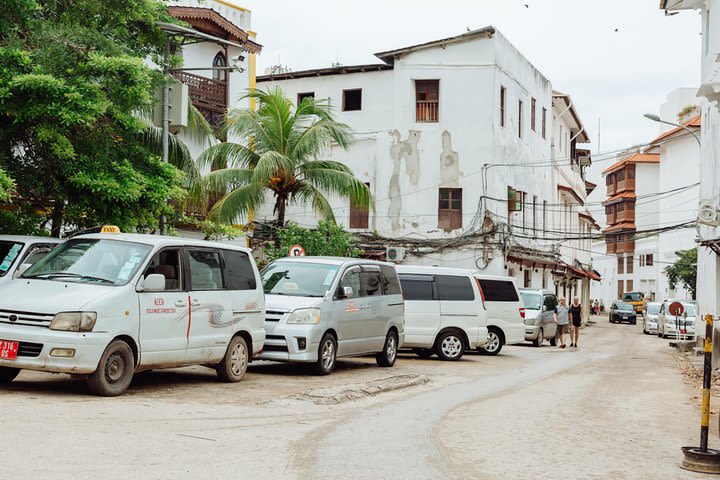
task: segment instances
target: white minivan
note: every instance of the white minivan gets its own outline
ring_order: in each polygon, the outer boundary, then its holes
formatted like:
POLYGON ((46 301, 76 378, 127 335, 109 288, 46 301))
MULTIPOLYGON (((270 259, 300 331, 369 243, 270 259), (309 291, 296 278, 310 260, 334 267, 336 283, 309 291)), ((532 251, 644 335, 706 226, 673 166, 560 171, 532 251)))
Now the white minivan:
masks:
POLYGON ((424 266, 397 265, 396 269, 400 278, 405 304, 405 347, 411 348, 419 357, 430 357, 435 353, 440 360, 459 360, 467 349, 476 349, 484 346, 488 341, 487 314, 473 270, 424 266))
POLYGON ((248 249, 222 244, 181 238, 119 233, 82 234, 64 242, 13 281, 0 288, 0 382, 11 382, 22 369, 85 375, 91 392, 106 396, 120 395, 130 384, 135 371, 200 364, 216 369, 221 380, 235 382, 242 378, 253 355, 261 350, 265 339, 264 323, 264 297, 257 267, 248 249))
POLYGON ((5 284, 23 272, 48 253, 55 247, 63 241, 61 239, 50 237, 18 236, 11 235, 0 235, 0 285, 5 284))
POLYGON ((519 344, 525 342, 525 326, 524 321, 525 309, 516 286, 514 277, 487 275, 476 273, 475 276, 480 286, 488 317, 488 331, 489 341, 480 351, 490 355, 497 355, 505 344, 519 344))

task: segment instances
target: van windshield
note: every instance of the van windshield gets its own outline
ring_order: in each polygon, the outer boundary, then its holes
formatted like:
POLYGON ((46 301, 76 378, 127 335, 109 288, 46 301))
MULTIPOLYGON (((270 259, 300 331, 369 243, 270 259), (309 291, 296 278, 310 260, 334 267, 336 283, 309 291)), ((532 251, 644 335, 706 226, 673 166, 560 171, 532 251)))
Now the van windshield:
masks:
POLYGON ((637 292, 630 292, 632 293, 627 293, 623 294, 623 296, 622 300, 625 302, 638 302, 643 300, 643 296, 641 293, 637 292))
POLYGON ((14 263, 19 254, 22 250, 24 244, 19 242, 5 241, 0 241, 0 277, 5 276, 14 263))
POLYGON ((127 284, 134 276, 152 249, 152 246, 133 242, 101 239, 74 239, 63 243, 27 270, 21 277, 66 282, 89 283, 118 286, 127 284))
POLYGON ((525 308, 531 310, 540 310, 542 303, 542 296, 539 294, 534 292, 520 291, 521 297, 522 297, 525 308))
POLYGON ((265 294, 311 297, 322 297, 331 286, 340 266, 318 263, 283 261, 276 261, 267 266, 261 273, 261 278, 265 294))
POLYGON ((657 315, 659 312, 661 304, 648 304, 647 307, 647 313, 651 315, 657 315))

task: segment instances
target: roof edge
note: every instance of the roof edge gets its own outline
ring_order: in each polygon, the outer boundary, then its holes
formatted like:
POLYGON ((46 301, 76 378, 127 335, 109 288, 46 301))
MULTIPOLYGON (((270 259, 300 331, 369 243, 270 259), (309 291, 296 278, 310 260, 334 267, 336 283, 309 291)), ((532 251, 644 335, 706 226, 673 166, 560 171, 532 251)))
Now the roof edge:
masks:
POLYGON ((443 46, 466 42, 480 37, 490 38, 496 33, 496 29, 492 26, 488 26, 480 29, 469 31, 460 35, 409 46, 391 50, 375 53, 375 56, 389 65, 394 64, 395 57, 417 51, 438 46, 443 46))
POLYGON ((294 71, 276 74, 263 75, 255 77, 257 82, 263 82, 294 79, 322 76, 336 75, 358 73, 365 73, 377 71, 385 71, 394 69, 392 65, 377 63, 379 64, 371 64, 331 67, 294 71))

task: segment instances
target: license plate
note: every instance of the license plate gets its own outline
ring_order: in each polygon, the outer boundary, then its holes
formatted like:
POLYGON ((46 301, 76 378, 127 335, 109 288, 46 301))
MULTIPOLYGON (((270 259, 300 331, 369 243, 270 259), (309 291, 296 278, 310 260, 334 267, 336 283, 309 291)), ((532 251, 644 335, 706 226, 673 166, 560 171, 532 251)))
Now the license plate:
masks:
POLYGON ((623 316, 622 318, 626 320, 628 319, 628 316, 623 316))
POLYGON ((12 360, 16 359, 18 351, 19 346, 19 342, 3 340, 0 340, 0 359, 12 360))

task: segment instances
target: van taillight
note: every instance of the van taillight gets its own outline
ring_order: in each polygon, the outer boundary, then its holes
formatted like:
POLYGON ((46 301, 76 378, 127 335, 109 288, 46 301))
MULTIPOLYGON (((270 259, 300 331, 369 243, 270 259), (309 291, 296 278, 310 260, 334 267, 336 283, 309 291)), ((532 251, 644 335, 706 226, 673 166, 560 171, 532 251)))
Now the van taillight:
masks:
POLYGON ((476 276, 475 279, 481 296, 482 304, 483 302, 483 307, 486 309, 484 293, 479 280, 476 276))
POLYGON ((525 308, 519 308, 520 315, 524 320, 525 316, 525 308))

